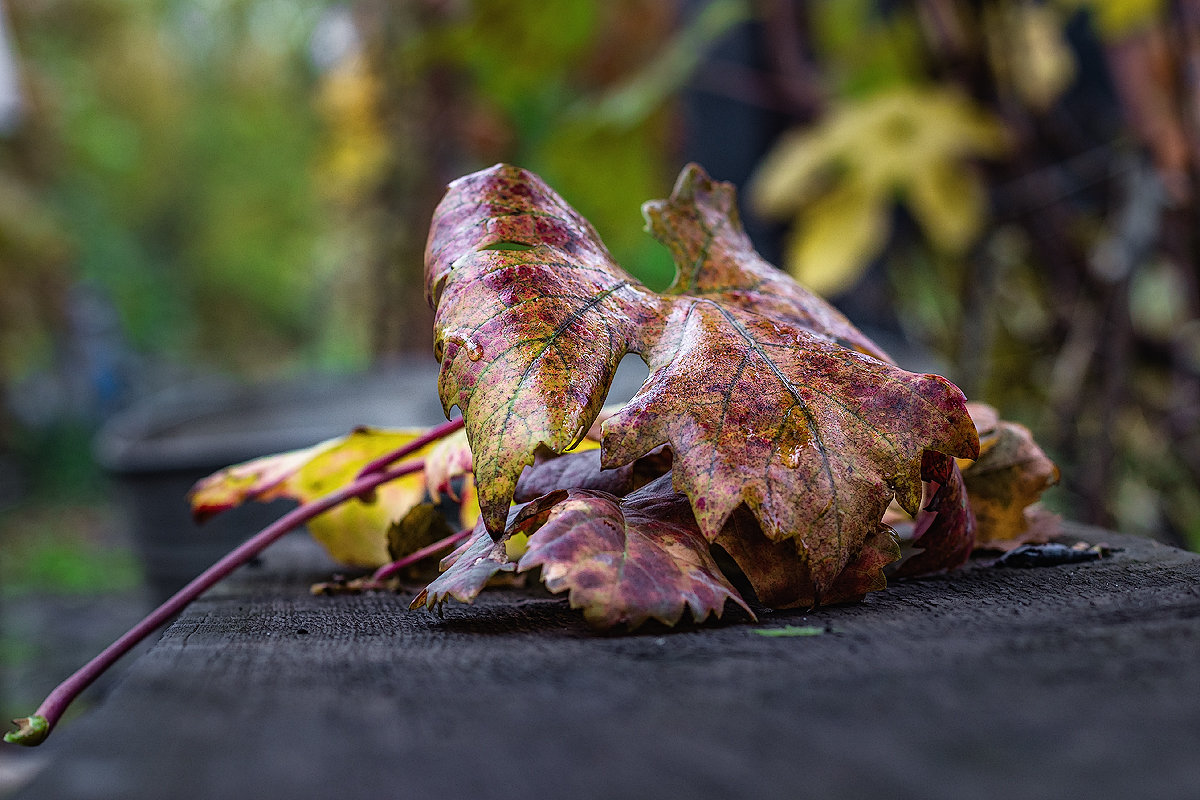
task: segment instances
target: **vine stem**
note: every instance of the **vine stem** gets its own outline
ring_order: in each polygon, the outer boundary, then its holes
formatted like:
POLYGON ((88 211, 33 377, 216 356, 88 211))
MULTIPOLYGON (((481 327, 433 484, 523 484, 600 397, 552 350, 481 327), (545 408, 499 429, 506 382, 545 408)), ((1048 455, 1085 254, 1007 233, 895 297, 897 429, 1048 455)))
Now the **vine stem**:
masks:
POLYGON ((475 528, 466 528, 416 551, 402 558, 380 567, 369 579, 370 583, 380 583, 393 575, 400 570, 459 543, 473 532, 475 528))
POLYGON ((91 660, 52 690, 32 716, 13 720, 19 730, 5 733, 4 742, 34 747, 45 740, 70 704, 110 666, 203 593, 253 558, 285 534, 331 508, 362 495, 383 484, 408 474, 421 471, 424 467, 423 460, 411 460, 390 469, 379 469, 316 500, 296 508, 247 540, 203 572, 91 660))
POLYGON ((357 477, 361 479, 375 473, 381 472, 397 461, 416 452, 431 443, 446 437, 462 428, 464 424, 463 418, 459 417, 448 421, 432 428, 414 440, 395 450, 378 457, 367 463, 358 473, 357 477))

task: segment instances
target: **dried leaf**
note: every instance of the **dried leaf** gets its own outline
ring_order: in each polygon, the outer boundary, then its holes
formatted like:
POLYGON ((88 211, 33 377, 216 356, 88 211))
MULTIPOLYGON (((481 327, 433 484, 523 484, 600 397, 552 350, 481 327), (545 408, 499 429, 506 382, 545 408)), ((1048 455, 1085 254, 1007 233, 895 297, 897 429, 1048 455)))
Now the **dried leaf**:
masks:
POLYGON ((819 604, 833 604, 860 600, 866 593, 886 588, 883 568, 901 557, 893 530, 881 524, 850 559, 840 575, 824 593, 818 593, 809 575, 808 558, 804 546, 794 540, 774 542, 765 537, 752 515, 745 509, 739 509, 730 519, 715 542, 730 555, 749 581, 759 602, 773 608, 811 608, 819 604))
POLYGON ((961 392, 940 377, 914 375, 799 330, 780 326, 763 317, 720 308, 708 302, 677 308, 667 327, 677 334, 651 353, 651 378, 623 410, 605 424, 605 464, 623 464, 666 441, 674 452, 675 485, 690 496, 701 530, 714 539, 734 509, 746 502, 771 541, 797 538, 808 551, 810 572, 818 595, 825 591, 876 528, 892 496, 913 512, 921 496, 919 469, 924 448, 961 453, 975 453, 975 432, 964 412, 961 392))
POLYGON ((601 467, 600 450, 593 449, 584 452, 568 454, 546 460, 526 470, 518 481, 514 498, 515 502, 527 502, 559 489, 585 489, 604 492, 622 497, 634 489, 633 465, 629 464, 606 470, 601 467))
POLYGON ((605 629, 622 624, 634 629, 650 618, 674 626, 687 608, 697 622, 721 614, 728 599, 752 614, 744 601, 720 571, 692 515, 687 498, 673 490, 666 475, 622 500, 604 492, 572 490, 531 502, 509 530, 529 535, 527 550, 520 560, 520 571, 541 567, 543 583, 553 592, 567 591, 572 607, 581 608, 588 623, 605 629))
POLYGON ((465 431, 462 428, 434 445, 425 459, 425 475, 431 497, 435 503, 440 501, 440 496, 443 492, 456 502, 462 501, 453 485, 453 479, 471 474, 473 465, 471 453, 465 431))
POLYGON ((390 525, 385 536, 390 561, 397 561, 424 547, 451 536, 454 532, 433 503, 418 503, 401 518, 390 525))
POLYGON ((514 167, 500 165, 453 182, 434 216, 426 258, 426 294, 435 305, 435 353, 442 363, 438 389, 447 411, 456 404, 462 410, 471 447, 483 518, 492 533, 500 532, 521 471, 533 461, 539 446, 562 453, 578 444, 600 409, 618 363, 628 350, 638 349, 632 338, 658 317, 661 301, 613 263, 590 225, 536 176, 514 167))
MULTIPOLYGON (((358 428, 348 436, 323 442, 312 447, 257 459, 224 469, 198 482, 188 495, 194 514, 200 520, 251 500, 268 501, 280 498, 290 498, 304 504, 352 482, 360 468, 374 458, 393 451, 421 435, 423 430, 389 430, 358 428)), ((367 497, 348 501, 309 521, 308 528, 334 559, 347 565, 373 567, 389 562, 386 533, 391 523, 401 518, 425 496, 425 479, 421 473, 414 473, 378 487, 367 497)), ((413 455, 419 458, 429 451, 428 447, 413 455)))
MULTIPOLYGON (((837 597, 841 574, 864 558, 864 572, 847 578, 857 596, 888 548, 879 546, 881 515, 893 496, 914 512, 921 497, 921 455, 927 448, 965 457, 975 457, 978 443, 960 392, 941 377, 908 373, 880 359, 887 356, 823 301, 797 286, 754 254, 736 216, 732 187, 711 182, 697 166, 685 169, 671 198, 645 207, 651 230, 673 252, 679 275, 663 295, 648 291, 613 264, 591 227, 534 175, 503 164, 453 183, 435 216, 427 257, 427 287, 434 304, 443 404, 461 407, 472 448, 485 524, 498 537, 519 476, 542 446, 561 453, 582 438, 599 411, 616 365, 626 352, 636 352, 650 365, 650 376, 633 400, 603 425, 603 466, 618 468, 668 443, 674 455, 674 485, 686 494, 705 539, 715 540, 737 507, 746 503, 768 539, 804 552, 815 598, 837 597)), ((592 612, 596 619, 612 620, 612 608, 592 612)), ((539 549, 535 535, 523 562, 539 549)))
POLYGON ((649 231, 670 251, 677 268, 676 279, 666 293, 712 300, 723 306, 753 312, 805 330, 889 363, 891 358, 835 308, 766 261, 756 251, 741 224, 735 189, 731 184, 711 180, 697 164, 683 169, 669 199, 647 202, 643 208, 649 231))
POLYGON ((1017 423, 995 419, 995 410, 981 404, 971 403, 969 409, 973 416, 982 419, 988 429, 980 428, 980 457, 963 472, 971 507, 978 522, 978 539, 980 543, 1020 540, 1029 525, 1026 516, 1027 507, 1036 502, 1044 491, 1059 481, 1059 470, 1035 442, 1029 429, 1017 423))
POLYGON ((898 566, 893 574, 897 577, 905 577, 942 571, 960 566, 968 560, 976 540, 976 521, 969 504, 962 473, 955 459, 942 454, 926 451, 922 465, 922 477, 927 483, 928 501, 916 518, 908 544, 921 550, 898 566))
POLYGON ((472 603, 491 578, 500 572, 515 572, 518 564, 508 557, 504 541, 494 542, 481 520, 470 538, 441 562, 443 573, 416 596, 409 606, 414 609, 422 607, 437 608, 451 598, 464 603, 472 603))
POLYGON ((669 448, 661 447, 629 464, 609 469, 602 468, 600 450, 593 448, 547 459, 526 470, 518 482, 514 498, 516 502, 526 502, 558 489, 586 489, 606 492, 618 496, 624 496, 665 473, 671 468, 672 456, 669 448))

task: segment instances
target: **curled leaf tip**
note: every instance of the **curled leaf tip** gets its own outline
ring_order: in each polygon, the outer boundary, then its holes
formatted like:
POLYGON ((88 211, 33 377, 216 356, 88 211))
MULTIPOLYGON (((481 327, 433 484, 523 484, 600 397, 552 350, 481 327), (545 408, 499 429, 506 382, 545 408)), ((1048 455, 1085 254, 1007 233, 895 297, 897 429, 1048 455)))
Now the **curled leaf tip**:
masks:
POLYGON ((49 735, 51 727, 47 719, 39 714, 29 717, 14 719, 12 723, 18 726, 18 730, 7 732, 4 736, 4 741, 10 744, 32 747, 41 744, 49 735))

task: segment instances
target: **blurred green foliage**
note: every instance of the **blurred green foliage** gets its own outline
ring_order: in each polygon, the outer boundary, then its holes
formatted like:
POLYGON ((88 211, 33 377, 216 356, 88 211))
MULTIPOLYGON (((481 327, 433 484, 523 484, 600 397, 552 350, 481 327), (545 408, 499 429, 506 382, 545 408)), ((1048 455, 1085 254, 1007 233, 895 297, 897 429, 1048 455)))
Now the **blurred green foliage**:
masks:
POLYGON ((43 166, 32 181, 72 250, 72 276, 102 286, 117 307, 125 334, 141 350, 171 358, 251 368, 319 335, 321 274, 311 253, 322 232, 320 207, 309 167, 321 134, 309 100, 313 79, 303 62, 304 30, 311 27, 322 4, 237 2, 90 2, 13 3, 16 44, 33 108, 21 136, 38 139, 28 147, 43 166))

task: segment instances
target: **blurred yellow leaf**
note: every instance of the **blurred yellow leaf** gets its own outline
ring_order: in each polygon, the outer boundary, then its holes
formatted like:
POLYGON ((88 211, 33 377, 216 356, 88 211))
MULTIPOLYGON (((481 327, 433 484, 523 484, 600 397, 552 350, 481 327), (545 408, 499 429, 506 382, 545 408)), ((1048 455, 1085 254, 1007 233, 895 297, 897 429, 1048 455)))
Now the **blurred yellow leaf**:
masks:
POLYGON ((907 205, 935 247, 951 254, 963 254, 980 232, 986 213, 986 196, 982 182, 977 172, 969 166, 941 160, 930 165, 928 169, 913 176, 906 194, 907 205))
POLYGON ((959 93, 943 87, 907 87, 894 88, 835 108, 814 128, 785 136, 759 167, 750 185, 751 201, 763 215, 778 217, 796 214, 787 264, 796 277, 817 291, 832 292, 849 287, 886 240, 886 219, 890 204, 896 197, 907 203, 934 247, 955 254, 961 253, 980 231, 985 211, 985 197, 978 177, 963 160, 1000 154, 1006 147, 1006 135, 999 122, 959 93))
POLYGON ((357 55, 342 60, 322 78, 316 100, 316 108, 326 122, 329 131, 327 148, 320 169, 320 178, 330 196, 344 201, 372 190, 383 177, 391 155, 391 148, 381 115, 384 88, 382 80, 372 73, 367 58, 357 55))
POLYGON ((1000 85, 1005 87, 1032 108, 1043 110, 1049 108, 1068 87, 1076 75, 1076 65, 1073 53, 1065 37, 1065 22, 1060 11, 1050 6, 1021 3, 1017 4, 998 4, 987 9, 985 32, 988 48, 988 57, 1000 85))
POLYGON ((1091 12, 1102 35, 1109 38, 1117 38, 1137 31, 1150 25, 1159 17, 1166 6, 1165 0, 1060 0, 1061 4, 1073 9, 1084 8, 1091 12))
POLYGON ((889 208, 883 198, 872 194, 858 183, 845 183, 808 205, 798 216, 790 237, 787 258, 789 270, 796 279, 819 294, 835 294, 852 286, 870 260, 881 249, 887 234, 889 208))

